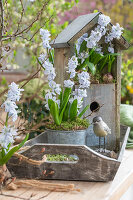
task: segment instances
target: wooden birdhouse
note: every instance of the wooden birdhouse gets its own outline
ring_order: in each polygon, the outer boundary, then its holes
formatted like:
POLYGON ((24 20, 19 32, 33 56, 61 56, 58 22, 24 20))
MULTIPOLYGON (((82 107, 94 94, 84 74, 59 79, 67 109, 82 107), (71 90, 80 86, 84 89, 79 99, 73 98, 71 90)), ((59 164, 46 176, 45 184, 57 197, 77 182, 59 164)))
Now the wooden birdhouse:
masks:
MULTIPOLYGON (((26 143, 27 149, 20 152, 20 154, 29 158, 29 162, 22 162, 16 157, 12 157, 8 164, 9 170, 14 172, 16 177, 22 178, 51 179, 74 180, 101 181, 109 181, 113 179, 121 162, 126 143, 130 129, 123 127, 120 128, 120 113, 121 91, 121 51, 127 49, 129 46, 128 42, 121 36, 121 38, 113 40, 115 52, 118 53, 115 60, 114 65, 111 72, 114 78, 113 83, 94 83, 92 82, 90 87, 87 91, 88 97, 84 101, 83 106, 90 105, 90 109, 86 112, 86 117, 88 114, 90 123, 95 116, 101 116, 111 129, 111 135, 107 135, 107 149, 113 150, 117 150, 116 158, 109 156, 99 154, 101 153, 96 152, 94 148, 98 145, 98 139, 93 132, 92 125, 88 128, 85 146, 71 143, 71 145, 67 143, 59 144, 55 143, 49 144, 47 131, 41 134, 37 137, 31 140, 26 143), (78 158, 75 162, 70 161, 56 162, 47 161, 43 163, 34 165, 30 163, 30 158, 40 160, 47 154, 61 154, 77 156, 78 158)), ((93 29, 97 26, 98 19, 101 12, 90 14, 80 16, 70 24, 58 35, 56 39, 51 42, 51 45, 54 49, 55 54, 54 57, 54 65, 56 69, 57 77, 56 82, 63 84, 64 80, 68 77, 67 71, 68 59, 75 54, 74 47, 75 43, 82 35, 86 33, 90 34, 93 29)), ((106 48, 105 40, 101 39, 100 44, 106 48)), ((110 22, 109 27, 113 26, 110 22)), ((104 72, 106 74, 106 67, 104 72)))
MULTIPOLYGON (((88 96, 84 101, 84 108, 88 104, 90 104, 90 110, 85 114, 88 115, 92 112, 94 113, 89 117, 90 122, 92 121, 93 117, 98 116, 102 116, 103 120, 107 123, 111 130, 112 134, 107 136, 107 145, 109 149, 113 149, 117 144, 117 148, 119 148, 120 142, 120 113, 121 91, 121 51, 128 49, 129 44, 122 35, 119 40, 117 39, 114 40, 114 44, 115 52, 118 53, 112 72, 115 79, 114 83, 108 84, 91 84, 90 89, 87 90, 88 96)), ((54 63, 56 69, 57 75, 57 82, 63 84, 63 82, 67 77, 67 66, 69 58, 74 55, 74 47, 75 43, 82 35, 86 33, 90 34, 90 33, 97 25, 98 19, 101 12, 96 12, 98 13, 93 13, 85 15, 82 15, 78 17, 71 23, 58 35, 56 39, 51 42, 51 46, 53 47, 55 52, 54 63)), ((91 126, 90 125, 87 140, 87 146, 97 146, 98 142, 94 134, 91 126)), ((100 43, 105 47, 108 46, 103 39, 100 43)), ((112 25, 110 22, 110 28, 112 25)))

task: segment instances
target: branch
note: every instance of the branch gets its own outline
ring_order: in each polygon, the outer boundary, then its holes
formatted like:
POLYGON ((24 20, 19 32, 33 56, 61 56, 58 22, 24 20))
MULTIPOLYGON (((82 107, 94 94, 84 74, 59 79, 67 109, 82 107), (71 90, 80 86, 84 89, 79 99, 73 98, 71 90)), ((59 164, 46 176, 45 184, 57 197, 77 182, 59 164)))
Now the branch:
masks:
POLYGON ((4 16, 3 12, 4 14, 3 8, 3 4, 2 0, 0 0, 0 60, 2 57, 2 42, 1 44, 3 32, 4 22, 4 16))
POLYGON ((88 115, 82 118, 84 119, 91 116, 94 112, 97 112, 100 108, 104 106, 104 104, 102 104, 102 105, 98 107, 98 108, 94 110, 88 115))
POLYGON ((33 20, 29 26, 25 28, 21 31, 18 32, 17 30, 17 32, 15 31, 16 32, 11 35, 7 35, 2 37, 3 38, 5 38, 1 40, 3 41, 14 38, 15 37, 22 37, 22 34, 27 33, 36 21, 38 21, 43 12, 45 7, 46 7, 50 0, 47 0, 47 2, 45 2, 40 10, 37 14, 36 18, 33 20))
POLYGON ((21 13, 21 17, 19 23, 18 21, 18 26, 16 31, 15 34, 17 34, 19 30, 21 22, 22 22, 22 19, 24 15, 24 8, 22 0, 20 0, 21 6, 22 8, 21 13))

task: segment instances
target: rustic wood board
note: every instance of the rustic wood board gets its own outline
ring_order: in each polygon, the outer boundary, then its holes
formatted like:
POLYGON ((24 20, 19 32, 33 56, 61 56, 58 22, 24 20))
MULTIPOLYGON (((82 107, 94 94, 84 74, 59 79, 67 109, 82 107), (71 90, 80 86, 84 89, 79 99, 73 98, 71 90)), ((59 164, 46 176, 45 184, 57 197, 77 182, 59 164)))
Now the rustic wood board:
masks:
POLYGON ((20 153, 25 156, 32 159, 37 160, 42 160, 43 156, 49 154, 54 155, 61 154, 77 156, 79 160, 73 161, 59 161, 61 162, 53 161, 46 161, 38 166, 25 162, 22 158, 21 162, 20 159, 14 156, 10 159, 8 163, 8 167, 12 174, 13 174, 19 178, 42 179, 46 179, 75 180, 98 181, 109 181, 113 179, 118 169, 121 162, 121 159, 126 143, 125 143, 129 133, 129 128, 125 130, 123 127, 123 137, 125 134, 126 139, 123 138, 122 152, 122 154, 120 150, 119 156, 119 160, 113 159, 106 156, 101 155, 85 145, 81 145, 49 144, 45 144, 43 143, 45 136, 45 132, 39 136, 28 143, 25 145, 30 145, 35 144, 26 150, 21 151, 20 153), (40 141, 39 140, 40 137, 41 143, 36 143, 40 141))
POLYGON ((120 164, 120 162, 114 159, 109 158, 105 156, 99 154, 94 151, 88 147, 86 146, 82 146, 74 145, 76 146, 69 145, 69 149, 67 145, 60 145, 52 144, 54 145, 46 144, 36 144, 30 148, 22 153, 24 155, 35 160, 41 160, 44 153, 40 153, 41 149, 45 148, 45 154, 59 154, 74 155, 78 156, 79 160, 74 162, 59 162, 55 161, 53 162, 47 161, 39 166, 35 166, 31 164, 24 162, 25 161, 20 162, 18 158, 14 157, 10 161, 8 166, 10 171, 15 172, 15 176, 21 178, 25 177, 29 178, 44 179, 50 179, 77 180, 100 181, 108 181, 113 179, 118 168, 120 164), (53 174, 49 174, 51 171, 55 173, 53 174), (46 173, 44 175, 43 173, 46 169, 46 173))
MULTIPOLYGON (((108 135, 107 138, 107 148, 109 149, 113 149, 116 142, 116 125, 117 121, 115 118, 115 111, 116 107, 115 102, 115 84, 91 84, 90 88, 88 89, 87 90, 87 98, 84 98, 83 104, 83 108, 84 107, 89 104, 89 105, 93 102, 95 101, 96 102, 101 106, 103 106, 96 112, 92 112, 94 113, 90 116, 88 118, 91 124, 93 118, 96 116, 101 116, 103 119, 107 124, 111 130, 111 135, 108 135)), ((98 145, 98 137, 96 137, 93 131, 93 126, 91 125, 88 129, 87 142, 87 146, 94 146, 98 145)), ((85 116, 87 116, 91 113, 90 109, 88 109, 85 114, 85 116)))
POLYGON ((119 200, 122 196, 128 189, 133 183, 133 169, 132 165, 133 161, 133 150, 126 150, 124 154, 123 160, 117 173, 114 180, 113 181, 104 183, 100 182, 91 182, 71 181, 48 181, 48 180, 45 182, 56 183, 63 183, 67 184, 71 183, 75 184, 75 188, 80 188, 81 192, 67 192, 69 193, 61 192, 51 192, 38 189, 31 189, 25 188, 17 189, 16 191, 12 191, 2 190, 3 194, 11 195, 21 197, 19 198, 8 197, 6 196, 0 195, 0 200, 11 200, 15 199, 16 200, 20 200, 20 198, 23 198, 26 200, 30 199, 31 200, 57 200, 55 199, 64 200, 73 200, 74 198, 77 200, 88 200, 91 196, 91 200, 119 200), (33 197, 30 196, 33 194, 33 197), (47 195, 47 197, 44 196, 47 195))

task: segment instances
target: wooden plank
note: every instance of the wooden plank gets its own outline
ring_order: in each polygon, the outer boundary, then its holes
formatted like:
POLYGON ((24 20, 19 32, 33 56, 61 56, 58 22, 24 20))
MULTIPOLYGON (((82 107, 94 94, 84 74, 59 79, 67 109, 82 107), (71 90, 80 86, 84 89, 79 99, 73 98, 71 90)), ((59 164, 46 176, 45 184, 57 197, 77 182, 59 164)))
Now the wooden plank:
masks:
POLYGON ((36 160, 40 160, 44 154, 44 153, 40 153, 42 148, 46 148, 45 149, 45 154, 52 154, 50 155, 57 154, 76 155, 78 158, 78 160, 74 162, 53 162, 47 161, 39 166, 35 166, 32 164, 27 163, 24 161, 20 161, 18 158, 14 157, 10 160, 8 165, 9 169, 10 170, 15 173, 16 176, 20 178, 26 177, 27 178, 48 179, 52 179, 75 180, 79 180, 102 181, 108 181, 113 179, 118 168, 120 164, 120 162, 114 159, 109 158, 98 153, 86 146, 73 145, 69 145, 69 149, 67 145, 60 145, 52 144, 54 145, 46 144, 36 144, 24 152, 23 153, 26 157, 31 158, 36 160), (51 171, 55 173, 50 174, 51 171), (46 172, 45 174, 42 172, 46 172))
MULTIPOLYGON (((93 112, 93 114, 92 115, 88 117, 88 119, 90 122, 91 123, 94 117, 97 116, 101 116, 105 122, 109 127, 111 130, 111 135, 108 135, 107 138, 107 148, 112 150, 115 147, 116 137, 115 127, 117 122, 115 120, 115 111, 116 107, 115 102, 115 84, 91 84, 90 88, 88 89, 87 90, 87 98, 84 98, 83 103, 83 107, 84 107, 89 104, 89 106, 92 102, 96 102, 101 106, 102 106, 97 112, 93 112)), ((88 129, 87 142, 87 146, 94 146, 98 145, 98 141, 99 141, 98 137, 96 137, 93 131, 93 127, 91 124, 90 127, 88 129)), ((88 109, 85 114, 85 116, 87 116, 92 112, 90 111, 92 110, 88 109)), ((103 145, 103 140, 102 143, 103 145)))
MULTIPOLYGON (((96 21, 94 20, 96 16, 97 17, 100 13, 100 12, 96 13, 93 13, 85 15, 82 15, 78 17, 71 23, 58 35, 56 39, 51 42, 51 46, 55 48, 59 48, 60 47, 64 44, 66 46, 68 42, 69 45, 69 41, 76 36, 77 39, 77 34, 82 30, 85 28, 85 31, 87 30, 87 33, 89 29, 87 29, 86 30, 86 26, 88 26, 88 24, 93 24, 91 25, 93 26, 89 25, 89 28, 90 28, 95 25, 95 22, 96 24, 97 20, 96 21)), ((78 36, 79 38, 83 32, 78 36)))
POLYGON ((54 65, 56 69, 56 82, 62 85, 63 85, 65 78, 69 77, 68 76, 68 73, 66 72, 67 70, 68 59, 70 58, 70 48, 56 48, 54 52, 55 56, 54 54, 54 65))
POLYGON ((116 92, 115 97, 116 98, 115 101, 116 106, 115 113, 115 118, 116 124, 115 129, 116 127, 116 150, 119 151, 120 147, 120 112, 121 96, 121 66, 122 60, 121 51, 119 46, 116 47, 117 51, 117 53, 120 55, 117 55, 117 57, 116 64, 117 64, 114 70, 115 70, 116 83, 115 86, 116 86, 115 91, 116 92))

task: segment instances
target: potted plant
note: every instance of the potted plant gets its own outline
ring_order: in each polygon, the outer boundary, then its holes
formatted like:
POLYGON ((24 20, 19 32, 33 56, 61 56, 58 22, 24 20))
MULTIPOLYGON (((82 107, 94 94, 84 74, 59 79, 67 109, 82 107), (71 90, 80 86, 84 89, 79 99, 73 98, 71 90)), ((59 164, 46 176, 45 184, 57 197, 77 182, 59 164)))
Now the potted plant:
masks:
POLYGON ((41 54, 38 60, 44 70, 44 74, 47 75, 48 83, 50 88, 45 95, 46 107, 49 111, 52 118, 49 121, 45 126, 50 130, 47 130, 48 143, 75 144, 85 144, 86 140, 86 131, 89 125, 88 120, 81 118, 85 112, 89 107, 88 105, 81 111, 82 104, 83 102, 83 98, 87 97, 86 90, 90 85, 90 78, 89 74, 86 70, 82 70, 77 76, 79 84, 79 88, 74 90, 75 84, 74 78, 77 72, 75 71, 77 67, 78 63, 76 56, 72 56, 68 63, 68 67, 69 79, 64 81, 64 87, 59 84, 57 84, 54 80, 56 76, 55 69, 53 63, 53 53, 50 47, 49 43, 50 37, 49 39, 50 33, 46 30, 41 29, 40 32, 42 36, 43 42, 43 47, 47 49, 47 54, 41 54))

